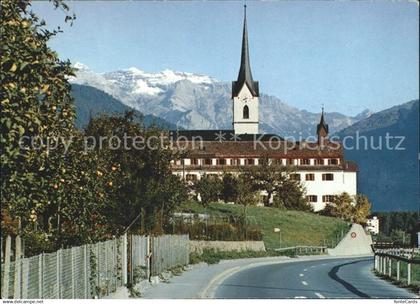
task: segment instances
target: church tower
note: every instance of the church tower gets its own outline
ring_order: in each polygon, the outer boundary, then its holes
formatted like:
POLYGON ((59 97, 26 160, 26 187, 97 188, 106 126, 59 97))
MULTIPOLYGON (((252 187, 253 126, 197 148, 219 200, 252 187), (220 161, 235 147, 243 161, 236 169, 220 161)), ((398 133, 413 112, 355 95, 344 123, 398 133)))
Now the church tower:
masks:
POLYGON ((322 112, 320 122, 317 126, 318 145, 323 146, 326 144, 328 137, 329 129, 328 124, 325 123, 324 116, 324 108, 322 108, 322 112))
POLYGON ((246 4, 244 7, 244 19, 242 43, 241 61, 240 68, 237 80, 232 82, 233 115, 233 127, 235 134, 259 134, 259 86, 258 82, 253 80, 250 65, 248 43, 248 38, 246 14, 246 4))

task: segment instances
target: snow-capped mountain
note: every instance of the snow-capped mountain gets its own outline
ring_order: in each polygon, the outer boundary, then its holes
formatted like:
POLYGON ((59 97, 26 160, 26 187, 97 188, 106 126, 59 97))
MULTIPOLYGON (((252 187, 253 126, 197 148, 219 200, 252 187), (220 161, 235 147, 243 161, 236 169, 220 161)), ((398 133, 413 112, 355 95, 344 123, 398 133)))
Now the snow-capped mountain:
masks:
MULTIPOLYGON (((71 78, 70 82, 94 87, 107 93, 127 105, 147 114, 152 114, 160 117, 185 129, 206 129, 231 128, 232 114, 231 87, 230 83, 222 82, 206 75, 166 70, 156 73, 149 73, 134 67, 127 69, 104 73, 95 73, 86 66, 77 62, 74 66, 78 69, 76 76, 71 78)), ((320 117, 320 113, 312 113, 289 106, 276 97, 262 94, 260 98, 261 102, 260 111, 261 132, 275 133, 283 136, 306 137, 315 134, 315 129, 320 117)), ((330 133, 336 132, 370 115, 369 111, 362 113, 355 117, 349 117, 339 113, 326 113, 326 118, 330 126, 330 133)))

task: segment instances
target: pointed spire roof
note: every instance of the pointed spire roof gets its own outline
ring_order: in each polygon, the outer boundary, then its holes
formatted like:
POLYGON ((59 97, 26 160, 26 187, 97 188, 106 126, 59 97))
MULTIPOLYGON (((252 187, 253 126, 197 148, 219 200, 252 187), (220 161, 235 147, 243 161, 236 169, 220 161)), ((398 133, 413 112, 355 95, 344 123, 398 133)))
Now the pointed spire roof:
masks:
POLYGON ((328 135, 329 129, 329 128, 328 124, 325 123, 324 114, 324 107, 322 107, 322 111, 321 115, 320 122, 317 126, 317 133, 319 133, 322 128, 325 130, 328 135))
POLYGON ((232 97, 236 97, 245 83, 253 96, 259 96, 259 86, 257 81, 253 81, 250 65, 249 55, 248 38, 247 24, 246 15, 246 5, 244 5, 244 19, 243 32, 242 43, 241 62, 240 69, 238 75, 238 79, 232 83, 232 97))

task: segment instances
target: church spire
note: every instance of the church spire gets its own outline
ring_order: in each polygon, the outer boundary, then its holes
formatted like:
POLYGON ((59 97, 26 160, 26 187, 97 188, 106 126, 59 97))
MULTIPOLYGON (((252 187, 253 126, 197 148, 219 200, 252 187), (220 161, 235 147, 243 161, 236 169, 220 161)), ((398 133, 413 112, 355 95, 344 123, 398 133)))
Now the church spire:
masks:
POLYGON ((320 122, 317 126, 318 143, 320 144, 324 144, 329 132, 329 128, 328 124, 325 123, 324 114, 324 107, 322 107, 322 111, 321 115, 320 122))
POLYGON ((242 42, 241 63, 237 81, 232 82, 232 97, 237 96, 239 92, 242 88, 245 83, 252 94, 255 97, 259 96, 259 87, 258 82, 254 81, 253 80, 250 65, 249 55, 248 38, 247 24, 246 13, 246 5, 244 5, 244 18, 243 33, 242 42))

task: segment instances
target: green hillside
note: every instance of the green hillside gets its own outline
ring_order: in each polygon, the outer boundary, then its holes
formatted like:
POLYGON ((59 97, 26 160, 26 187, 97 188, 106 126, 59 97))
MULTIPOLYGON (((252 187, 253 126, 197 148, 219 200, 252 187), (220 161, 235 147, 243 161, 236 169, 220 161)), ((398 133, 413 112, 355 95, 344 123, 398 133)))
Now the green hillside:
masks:
MULTIPOLYGON (((259 226, 262 230, 263 234, 263 240, 267 249, 279 247, 280 239, 279 233, 274 233, 273 228, 281 228, 281 247, 285 247, 297 245, 325 245, 329 247, 334 246, 349 229, 349 224, 343 220, 300 211, 282 210, 276 208, 266 207, 249 206, 247 209, 247 219, 250 224, 259 226)), ((234 205, 218 203, 212 203, 206 208, 197 203, 189 202, 181 205, 178 211, 183 212, 205 213, 216 215, 236 216, 243 215, 244 211, 244 207, 240 205, 234 205)))

